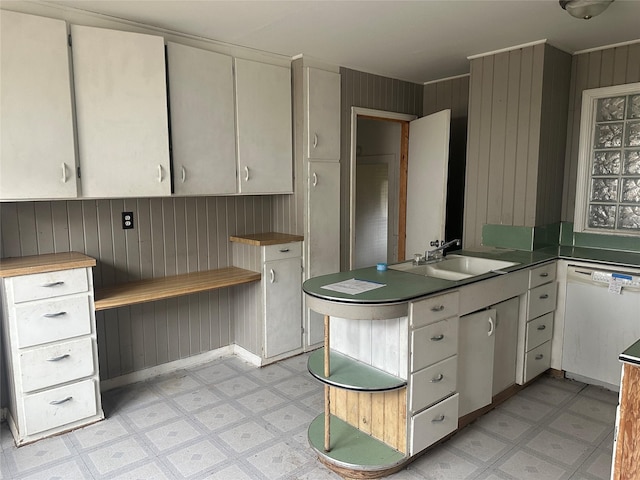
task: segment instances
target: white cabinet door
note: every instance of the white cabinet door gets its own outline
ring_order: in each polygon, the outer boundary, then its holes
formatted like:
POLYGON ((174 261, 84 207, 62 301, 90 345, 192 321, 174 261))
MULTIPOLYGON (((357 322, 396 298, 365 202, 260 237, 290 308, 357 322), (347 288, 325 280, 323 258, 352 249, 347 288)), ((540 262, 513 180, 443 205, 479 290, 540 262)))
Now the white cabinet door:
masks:
POLYGON ((0 199, 19 199, 72 198, 77 196, 76 154, 75 148, 69 57, 66 22, 58 20, 2 10, 0 17, 1 64, 2 80, 0 84, 0 122, 1 128, 0 199))
MULTIPOLYGON (((340 164, 331 162, 308 162, 308 180, 307 189, 308 195, 305 240, 305 249, 306 265, 305 278, 310 278, 326 274, 338 272, 340 268, 340 164)), ((307 312, 306 339, 307 345, 314 345, 323 341, 323 316, 311 310, 307 312)))
POLYGON ((171 195, 170 182, 164 41, 163 37, 91 27, 71 25, 79 153, 81 168, 82 193, 84 197, 137 197, 171 195))
POLYGON ((307 113, 308 117, 307 126, 307 151, 309 159, 318 159, 339 161, 340 157, 340 74, 309 67, 307 71, 307 113))
POLYGON ((290 68, 241 59, 235 59, 237 140, 239 193, 289 193, 293 192, 291 86, 290 68))
POLYGON ((184 45, 167 42, 167 60, 171 127, 174 191, 178 195, 236 194, 236 168, 233 84, 233 59, 229 56, 184 45))
POLYGON ((265 334, 264 357, 267 358, 301 348, 302 342, 302 313, 300 289, 301 285, 301 262, 299 257, 273 261, 264 263, 263 274, 263 283, 265 290, 264 296, 265 306, 264 310, 265 320, 264 330, 265 334))
POLYGON ((490 307, 496 310, 495 321, 495 343, 492 396, 504 391, 507 388, 515 384, 516 374, 517 341, 518 331, 519 298, 515 297, 490 307))
POLYGON ((495 322, 496 314, 495 310, 486 310, 460 317, 459 322, 458 367, 458 380, 457 384, 460 397, 459 404, 459 416, 463 416, 487 405, 492 402, 492 393, 495 335, 495 322))
POLYGON ((450 122, 451 110, 444 110, 410 122, 408 162, 406 232, 406 255, 410 257, 415 253, 423 253, 430 248, 429 241, 444 240, 448 168, 450 122))

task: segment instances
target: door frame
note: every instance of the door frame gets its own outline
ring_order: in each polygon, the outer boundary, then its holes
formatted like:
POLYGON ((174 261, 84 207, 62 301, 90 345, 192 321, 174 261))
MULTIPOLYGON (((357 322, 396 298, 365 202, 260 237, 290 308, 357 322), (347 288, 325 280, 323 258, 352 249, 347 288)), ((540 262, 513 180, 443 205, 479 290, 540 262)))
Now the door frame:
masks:
POLYGON ((406 204, 407 182, 409 127, 409 123, 419 117, 416 115, 408 114, 351 106, 350 172, 349 199, 349 227, 350 231, 349 240, 349 268, 353 270, 355 262, 355 245, 356 183, 357 125, 358 117, 393 122, 401 123, 401 147, 399 181, 398 258, 405 259, 406 215, 406 204))

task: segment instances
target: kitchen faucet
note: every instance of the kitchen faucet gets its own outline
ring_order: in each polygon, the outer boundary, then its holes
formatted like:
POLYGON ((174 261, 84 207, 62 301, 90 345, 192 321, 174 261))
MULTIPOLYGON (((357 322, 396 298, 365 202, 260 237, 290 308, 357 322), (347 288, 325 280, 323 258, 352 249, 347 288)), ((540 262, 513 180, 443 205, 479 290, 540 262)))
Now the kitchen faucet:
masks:
POLYGON ((459 246, 462 240, 459 239, 455 239, 448 242, 444 242, 438 247, 434 249, 425 252, 425 257, 427 261, 432 260, 440 259, 445 256, 444 250, 449 247, 453 245, 459 246))

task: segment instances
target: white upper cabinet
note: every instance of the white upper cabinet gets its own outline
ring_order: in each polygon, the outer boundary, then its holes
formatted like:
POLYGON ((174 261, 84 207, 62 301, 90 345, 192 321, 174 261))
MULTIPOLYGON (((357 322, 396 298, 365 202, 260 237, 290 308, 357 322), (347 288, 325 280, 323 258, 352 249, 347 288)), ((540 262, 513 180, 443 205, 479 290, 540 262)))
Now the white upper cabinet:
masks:
POLYGON ((164 41, 163 37, 99 28, 71 25, 79 154, 83 197, 138 197, 171 195, 164 41))
POLYGON ((239 192, 245 194, 276 193, 291 193, 293 189, 292 168, 292 126, 291 103, 291 79, 290 68, 242 59, 235 59, 236 103, 238 171, 239 192))
POLYGON ((0 85, 0 123, 1 127, 0 196, 1 200, 72 198, 77 197, 76 155, 75 150, 67 27, 64 21, 2 10, 0 14, 0 38, 1 50, 0 54, 2 78, 0 85))
POLYGON ((236 194, 236 167, 233 74, 233 57, 209 51, 169 42, 167 46, 167 65, 169 76, 169 100, 170 106, 174 193, 179 195, 236 194))
POLYGON ((340 157, 340 74, 314 68, 307 67, 307 113, 308 117, 307 128, 307 154, 309 159, 339 161, 340 157))

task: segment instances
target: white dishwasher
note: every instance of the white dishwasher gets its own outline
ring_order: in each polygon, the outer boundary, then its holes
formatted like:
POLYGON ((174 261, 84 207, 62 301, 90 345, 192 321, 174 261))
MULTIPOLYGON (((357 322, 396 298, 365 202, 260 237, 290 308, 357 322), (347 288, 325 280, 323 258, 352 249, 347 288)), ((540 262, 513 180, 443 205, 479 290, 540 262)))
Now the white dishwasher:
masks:
POLYGON ((564 334, 563 341, 562 368, 567 377, 603 386, 618 391, 620 387, 621 364, 618 359, 620 353, 640 338, 640 272, 624 268, 618 271, 597 268, 568 265, 564 334))

